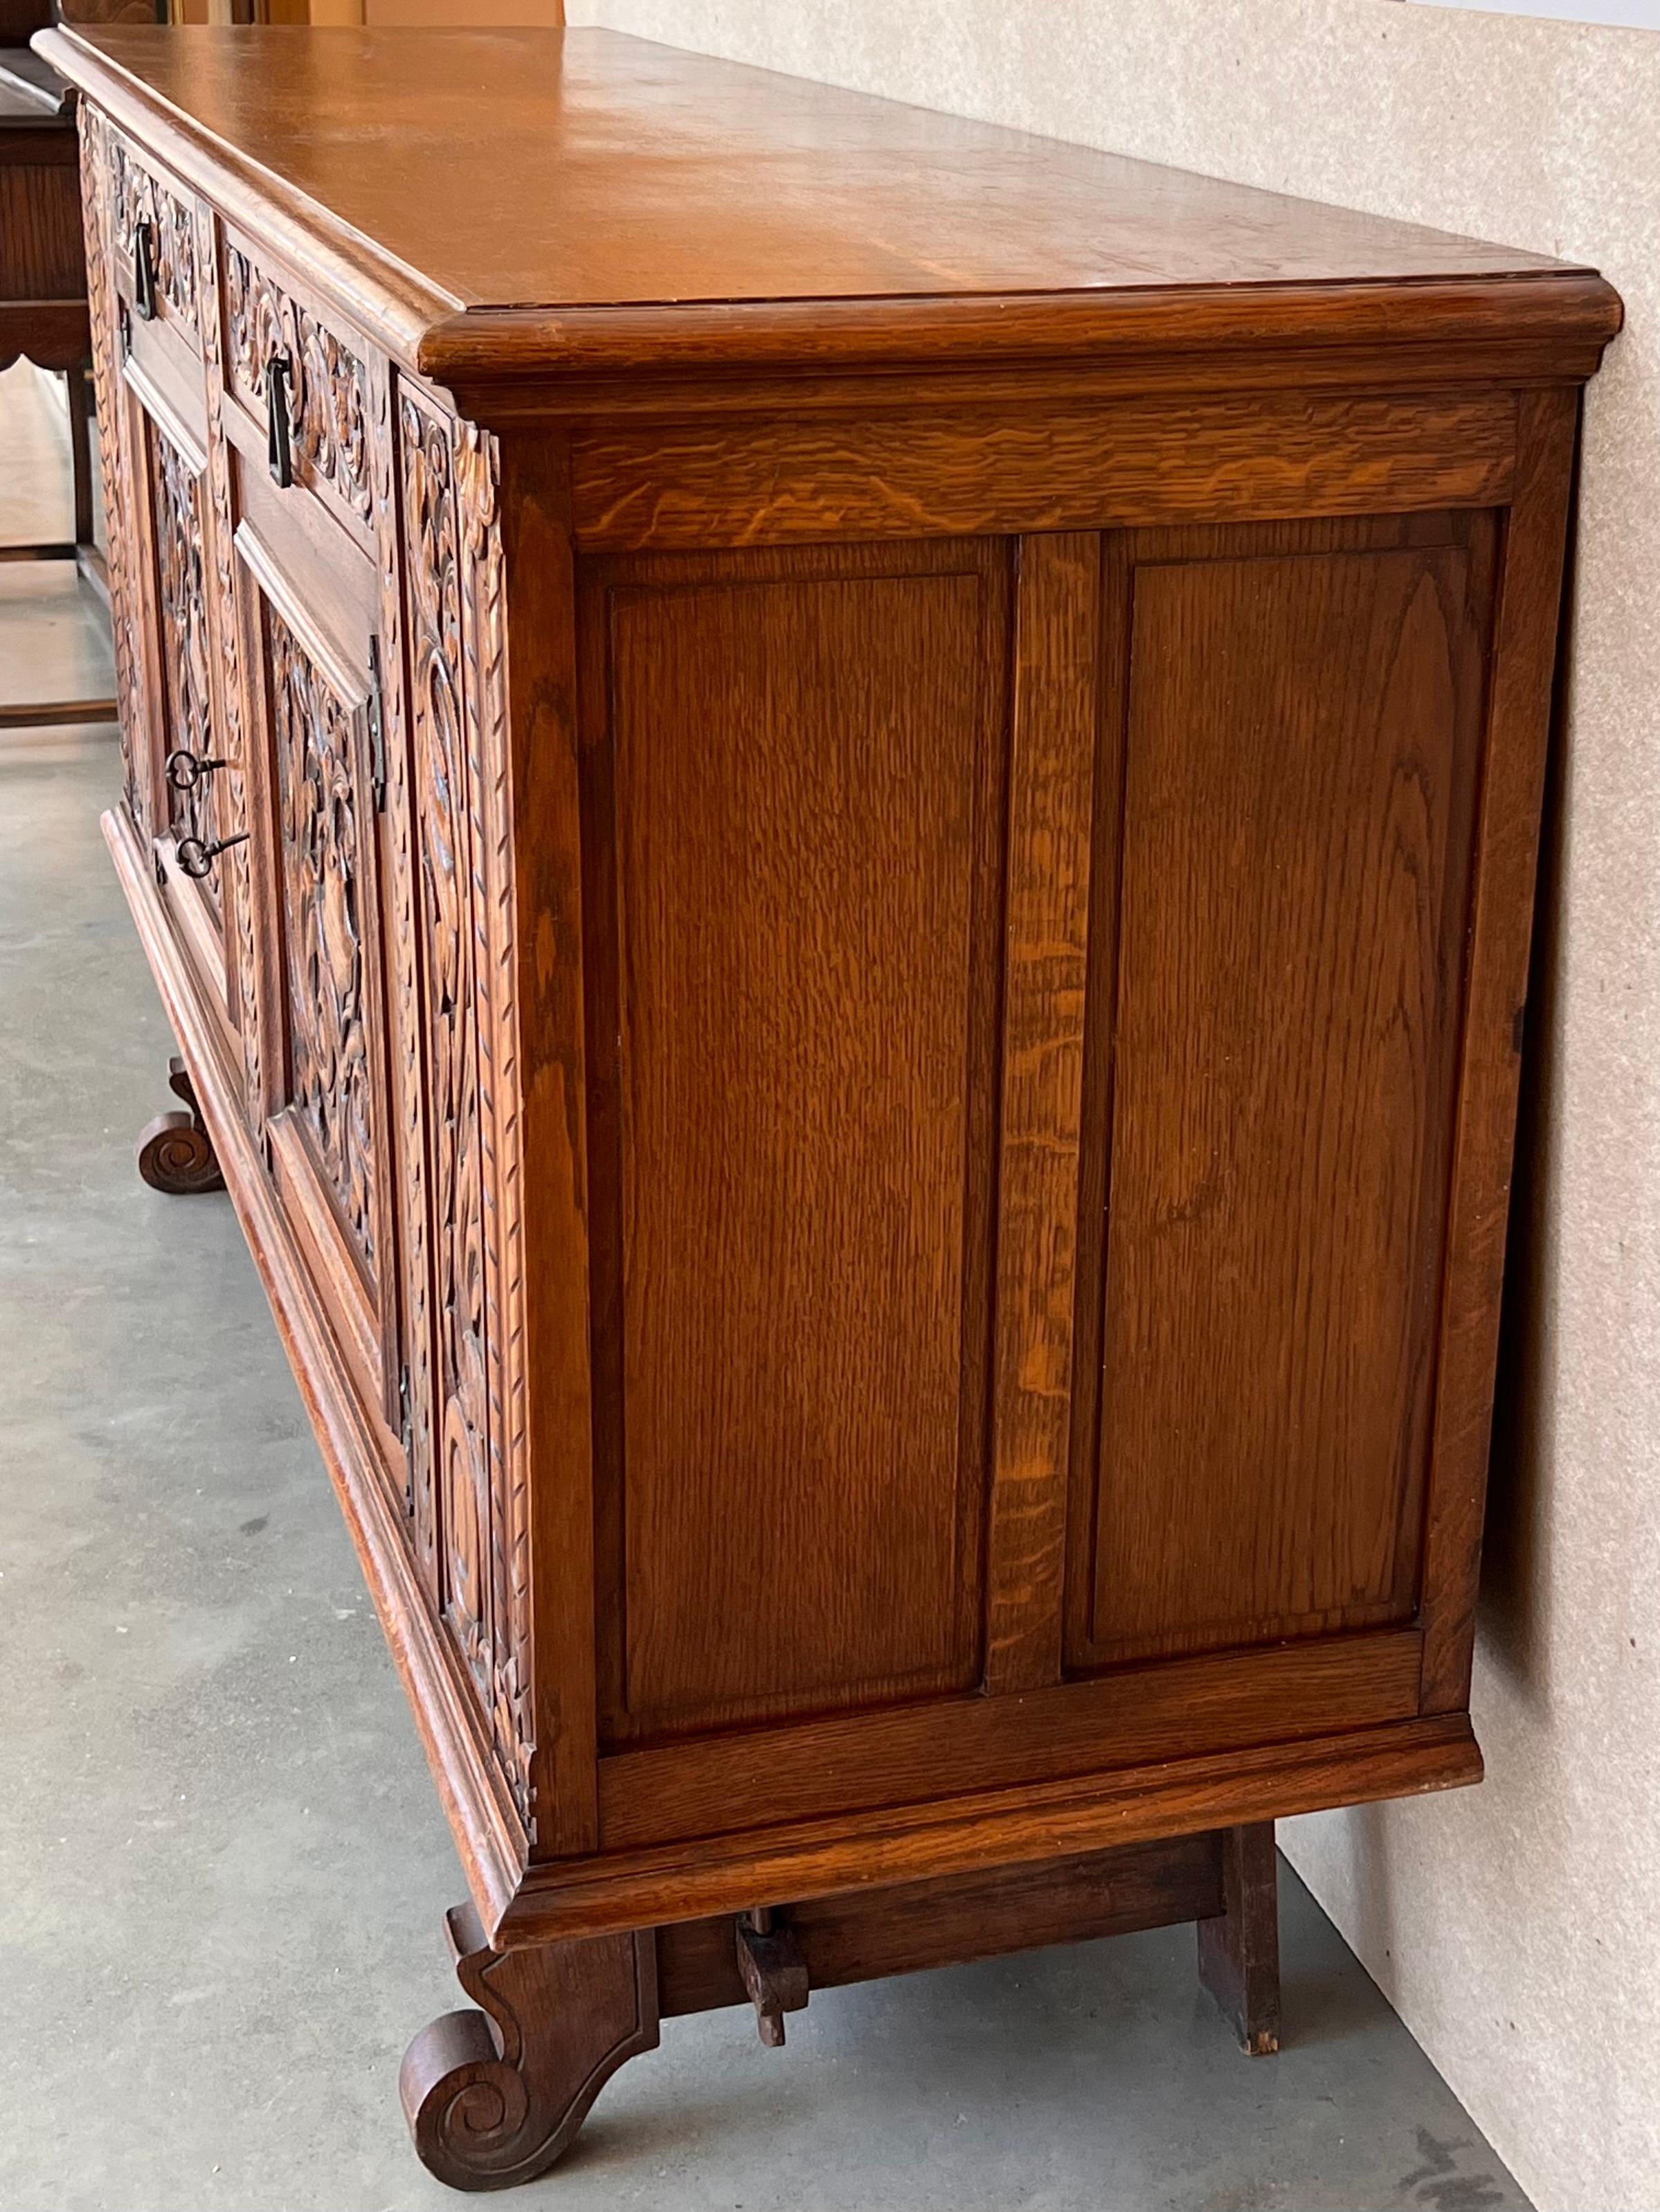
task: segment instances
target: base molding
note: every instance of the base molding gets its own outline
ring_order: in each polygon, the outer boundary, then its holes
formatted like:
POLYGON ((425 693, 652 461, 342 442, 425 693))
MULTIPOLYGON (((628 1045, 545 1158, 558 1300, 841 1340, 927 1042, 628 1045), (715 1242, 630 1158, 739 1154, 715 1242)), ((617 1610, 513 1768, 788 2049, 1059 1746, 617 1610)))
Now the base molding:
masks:
POLYGON ((654 1924, 684 1917, 734 1913, 756 1905, 976 1874, 988 1866, 1017 1869, 1071 1856, 1480 1782, 1483 1763, 1467 1714, 1418 1718, 1307 1741, 1171 1760, 948 1800, 603 1855, 532 1863, 497 1931, 497 1941, 534 1943, 654 1924))

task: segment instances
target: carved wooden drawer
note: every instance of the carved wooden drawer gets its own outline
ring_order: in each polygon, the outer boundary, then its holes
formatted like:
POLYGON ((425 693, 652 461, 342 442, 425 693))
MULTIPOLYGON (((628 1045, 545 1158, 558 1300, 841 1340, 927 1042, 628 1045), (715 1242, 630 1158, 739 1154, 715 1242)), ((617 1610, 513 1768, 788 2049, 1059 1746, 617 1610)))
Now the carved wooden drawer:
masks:
POLYGON ((265 438, 272 475, 307 489, 366 551, 374 550, 370 350, 356 333, 338 329, 271 274, 248 243, 227 232, 222 248, 227 391, 265 438))
POLYGON ((124 136, 112 126, 108 131, 113 279, 119 295, 141 319, 161 322, 199 356, 202 347, 202 289, 196 205, 193 198, 137 156, 124 136))

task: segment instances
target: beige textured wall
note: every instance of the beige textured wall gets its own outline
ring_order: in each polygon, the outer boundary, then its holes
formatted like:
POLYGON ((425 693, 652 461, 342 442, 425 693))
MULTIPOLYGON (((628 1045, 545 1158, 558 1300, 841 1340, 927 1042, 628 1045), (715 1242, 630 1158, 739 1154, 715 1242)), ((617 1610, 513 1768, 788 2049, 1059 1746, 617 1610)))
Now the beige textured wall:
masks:
POLYGON ((1283 1838, 1298 1864, 1543 2212, 1657 2212, 1660 2185, 1660 35, 1364 0, 573 0, 571 15, 919 103, 1596 263, 1625 293, 1630 320, 1588 403, 1572 684, 1533 1150, 1539 1166, 1527 1259, 1526 1389, 1511 1403, 1494 1477, 1512 1530, 1490 1572, 1475 1705, 1490 1779, 1456 1796, 1292 1823, 1283 1838))

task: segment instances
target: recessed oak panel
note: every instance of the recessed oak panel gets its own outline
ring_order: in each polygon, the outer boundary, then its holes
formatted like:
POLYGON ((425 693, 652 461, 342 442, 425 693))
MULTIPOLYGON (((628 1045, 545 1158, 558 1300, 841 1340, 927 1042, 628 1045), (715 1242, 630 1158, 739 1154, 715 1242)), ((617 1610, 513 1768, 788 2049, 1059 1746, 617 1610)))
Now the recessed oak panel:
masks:
POLYGON ((593 843, 609 849, 589 896, 615 916, 614 973, 594 981, 616 1001, 593 1023, 596 1424, 600 1449, 602 1705, 606 1731, 623 1737, 964 1686, 978 1668, 988 1324, 988 1224, 1007 554, 994 545, 720 559, 616 572, 589 596, 588 703, 608 683, 609 720, 587 754, 593 843))
POLYGON ((1488 517, 1294 533, 1209 532, 1130 541, 1116 959, 1094 978, 1096 1144, 1107 1147, 1097 1415, 1083 1441, 1095 1458, 1073 1540, 1094 1546, 1069 1639, 1073 1662, 1234 1644, 1408 1617, 1415 1610, 1468 907, 1492 540, 1488 517))

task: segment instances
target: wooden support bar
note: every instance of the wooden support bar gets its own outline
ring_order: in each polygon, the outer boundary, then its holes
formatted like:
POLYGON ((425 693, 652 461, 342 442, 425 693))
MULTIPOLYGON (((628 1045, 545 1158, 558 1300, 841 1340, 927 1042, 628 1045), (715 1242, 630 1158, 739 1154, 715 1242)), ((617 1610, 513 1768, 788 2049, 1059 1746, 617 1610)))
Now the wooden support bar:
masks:
MULTIPOLYGON (((787 1908, 787 1921, 812 1988, 824 1988, 1067 1942, 1077 1942, 1219 1915, 1224 1909, 1221 1838, 1214 1832, 1062 1859, 805 1901, 787 1908)), ((665 2017, 745 2003, 751 1997, 739 1968, 729 1917, 713 1916, 657 1929, 660 2009, 665 2017)))
POLYGON ((1276 1852, 1273 1822, 1231 1828, 1219 1832, 1224 1908, 1219 1916, 1199 1920, 1197 1933, 1200 1975, 1250 2055, 1268 2055, 1280 2048, 1280 1998, 1276 1852))

